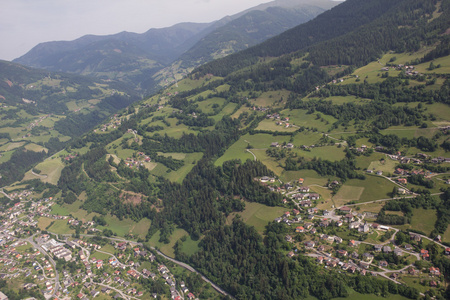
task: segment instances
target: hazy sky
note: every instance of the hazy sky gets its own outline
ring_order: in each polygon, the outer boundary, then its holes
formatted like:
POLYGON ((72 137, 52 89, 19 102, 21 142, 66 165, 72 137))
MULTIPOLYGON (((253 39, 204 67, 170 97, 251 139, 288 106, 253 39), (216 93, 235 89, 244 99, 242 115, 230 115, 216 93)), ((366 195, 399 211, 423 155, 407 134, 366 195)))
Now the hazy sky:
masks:
POLYGON ((40 42, 60 40, 72 40, 87 34, 95 34, 100 35, 117 33, 123 31, 142 33, 151 28, 158 28, 167 27, 182 22, 210 22, 221 18, 227 15, 231 15, 262 3, 270 2, 270 0, 0 0, 0 59, 11 60, 24 54, 40 42))

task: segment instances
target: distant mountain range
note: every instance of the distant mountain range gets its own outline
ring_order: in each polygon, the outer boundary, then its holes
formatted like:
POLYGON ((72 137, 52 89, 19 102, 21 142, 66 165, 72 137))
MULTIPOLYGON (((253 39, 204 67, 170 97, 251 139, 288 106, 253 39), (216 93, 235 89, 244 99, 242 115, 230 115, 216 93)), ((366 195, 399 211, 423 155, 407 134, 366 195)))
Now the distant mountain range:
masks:
POLYGON ((168 28, 156 29, 151 29, 141 34, 126 32, 104 36, 87 35, 73 41, 60 41, 41 43, 24 55, 14 60, 14 62, 28 66, 42 69, 86 75, 107 80, 118 80, 133 86, 143 94, 155 91, 159 87, 178 79, 194 68, 204 63, 253 46, 288 29, 312 19, 319 14, 339 3, 328 0, 277 0, 222 19, 211 23, 180 23, 168 28))

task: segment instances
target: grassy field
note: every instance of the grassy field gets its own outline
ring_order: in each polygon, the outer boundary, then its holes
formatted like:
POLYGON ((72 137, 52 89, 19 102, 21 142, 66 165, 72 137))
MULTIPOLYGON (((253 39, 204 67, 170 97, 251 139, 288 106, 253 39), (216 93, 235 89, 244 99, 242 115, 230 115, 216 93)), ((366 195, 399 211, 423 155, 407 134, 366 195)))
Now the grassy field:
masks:
POLYGON ((381 153, 374 153, 369 156, 363 156, 365 155, 357 156, 356 159, 356 164, 357 168, 360 168, 364 170, 368 169, 371 163, 375 161, 379 161, 382 159, 386 160, 388 159, 386 155, 381 153))
POLYGON ((90 258, 95 257, 97 259, 103 260, 107 260, 112 256, 104 253, 101 253, 96 251, 92 253, 91 252, 90 258))
POLYGON ((386 297, 377 296, 372 294, 361 294, 353 290, 349 290, 349 296, 345 298, 333 298, 333 300, 360 300, 405 300, 409 299, 400 295, 394 295, 390 294, 386 297))
MULTIPOLYGON (((169 244, 160 243, 159 241, 160 235, 160 231, 156 232, 152 237, 147 243, 150 246, 159 248, 161 252, 171 257, 175 257, 173 248, 175 244, 178 240, 184 236, 188 236, 188 234, 185 230, 178 228, 172 233, 172 234, 169 239, 170 240, 169 244)), ((185 241, 188 242, 188 240, 185 241)))
POLYGON ((437 215, 436 210, 430 209, 429 210, 423 209, 413 209, 413 216, 411 220, 411 224, 408 224, 400 226, 394 226, 403 229, 413 229, 418 230, 423 232, 427 235, 429 235, 434 228, 437 219, 437 215))
POLYGON ((32 143, 30 143, 25 146, 25 149, 36 152, 41 152, 43 151, 48 152, 48 149, 39 145, 32 143))
POLYGON ((299 180, 297 179, 302 178, 305 180, 304 183, 305 186, 317 185, 321 186, 325 186, 327 183, 327 178, 321 177, 316 171, 312 170, 302 170, 298 171, 284 171, 280 177, 283 182, 289 182, 293 180, 299 180))
POLYGON ((211 118, 216 122, 220 121, 225 115, 231 115, 236 107, 237 105, 236 103, 232 103, 230 102, 224 107, 223 108, 219 113, 215 115, 210 117, 211 118))
POLYGON ((246 151, 248 145, 250 144, 253 148, 251 151, 255 153, 255 149, 265 149, 269 147, 272 142, 277 142, 279 143, 288 142, 290 137, 288 136, 273 136, 269 134, 255 134, 253 135, 247 134, 243 136, 230 147, 226 151, 220 158, 216 160, 215 165, 218 166, 223 164, 223 162, 234 159, 239 159, 244 162, 248 159, 254 160, 253 155, 246 151))
POLYGON ((183 242, 182 247, 182 252, 183 252, 189 256, 194 254, 199 251, 200 248, 198 247, 200 240, 195 241, 190 238, 192 237, 188 236, 185 242, 183 242))
POLYGON ((430 138, 434 136, 439 130, 438 128, 428 128, 408 127, 397 126, 387 129, 379 131, 384 135, 392 134, 396 135, 401 138, 406 138, 410 139, 421 136, 426 136, 424 137, 430 138))
POLYGON ((98 226, 98 229, 103 230, 104 228, 109 229, 115 233, 120 236, 123 236, 129 233, 131 233, 131 229, 135 223, 134 221, 130 219, 126 219, 120 220, 115 216, 107 215, 105 219, 108 225, 106 226, 98 226))
POLYGON ((303 126, 311 128, 317 128, 319 131, 324 132, 331 128, 333 123, 337 121, 334 117, 328 115, 320 114, 321 118, 317 119, 317 114, 307 114, 307 110, 302 110, 296 109, 290 110, 286 109, 286 110, 281 111, 280 115, 284 117, 289 117, 290 119, 289 123, 299 126, 303 126), (323 121, 321 120, 323 117, 323 121))
POLYGON ((130 231, 131 233, 140 237, 143 238, 145 237, 151 225, 151 220, 145 218, 136 223, 135 223, 131 226, 130 231))
POLYGON ((331 210, 333 207, 334 203, 332 200, 333 195, 332 194, 332 190, 329 189, 325 187, 314 186, 310 186, 311 190, 321 195, 321 200, 318 202, 317 207, 319 209, 324 209, 331 210))
POLYGON ((259 150, 251 149, 252 153, 256 156, 256 159, 260 161, 265 165, 267 166, 267 168, 274 172, 276 176, 281 176, 284 170, 280 165, 283 161, 277 161, 273 158, 269 156, 266 154, 266 150, 259 150))
POLYGON ((360 210, 366 212, 378 213, 384 205, 384 203, 382 202, 378 202, 376 203, 371 203, 358 205, 359 208, 360 206, 360 210))
POLYGON ((23 134, 22 127, 2 127, 4 128, 0 128, 0 133, 9 133, 11 137, 11 139, 16 139, 23 136, 23 134))
POLYGON ((40 217, 38 221, 38 225, 37 225, 40 230, 46 230, 46 229, 54 220, 50 218, 44 217, 40 217))
POLYGON ((444 57, 438 58, 434 60, 433 59, 433 64, 437 66, 438 65, 440 64, 442 66, 439 68, 437 68, 431 71, 428 70, 429 65, 430 67, 430 62, 423 63, 416 66, 415 67, 418 72, 424 73, 428 73, 445 74, 450 73, 450 59, 449 55, 444 57))
POLYGON ((58 204, 54 204, 52 207, 51 214, 62 215, 62 216, 71 214, 70 213, 70 211, 65 207, 58 204))
POLYGON ((345 158, 345 155, 344 148, 339 148, 336 146, 325 146, 321 147, 316 147, 312 149, 308 150, 296 149, 293 151, 296 153, 300 156, 306 157, 311 159, 315 157, 324 159, 332 161, 336 161, 341 160, 345 158))
MULTIPOLYGON (((346 84, 358 83, 357 80, 361 80, 360 83, 364 80, 371 84, 381 82, 384 80, 380 75, 386 73, 384 70, 382 73, 381 69, 384 65, 377 62, 372 62, 354 71, 350 76, 346 76, 341 84, 345 85, 346 84)), ((390 77, 397 77, 401 72, 390 68, 388 72, 390 77)))
POLYGON ((200 87, 206 83, 207 82, 212 80, 219 79, 218 77, 214 77, 211 79, 206 80, 206 78, 205 77, 198 80, 194 80, 187 78, 184 79, 178 82, 177 85, 172 85, 167 91, 172 93, 177 91, 181 92, 182 91, 190 90, 194 88, 200 87))
POLYGON ((390 198, 390 194, 396 185, 393 183, 383 178, 383 177, 367 175, 365 180, 351 180, 348 185, 360 186, 364 187, 364 191, 361 197, 360 201, 363 202, 381 199, 390 198))
MULTIPOLYGON (((372 100, 368 99, 360 98, 356 96, 352 96, 351 95, 347 96, 334 96, 326 98, 322 99, 324 100, 327 101, 332 101, 332 103, 337 105, 342 104, 349 103, 364 104, 369 102, 372 100)), ((319 98, 311 97, 307 98, 303 99, 305 100, 319 100, 319 98)))
POLYGON ((13 143, 8 143, 0 147, 0 152, 10 151, 20 147, 24 145, 26 143, 24 142, 11 142, 13 143))
POLYGON ((336 203, 336 205, 345 203, 349 201, 364 202, 383 199, 390 198, 390 194, 396 185, 385 179, 381 177, 377 176, 366 175, 366 179, 364 180, 352 179, 347 181, 341 188, 333 199, 336 203), (341 192, 342 188, 344 190, 341 192))
POLYGON ((283 214, 288 209, 281 207, 270 207, 262 204, 250 202, 245 202, 246 206, 244 212, 234 213, 230 214, 227 219, 227 223, 230 224, 236 214, 241 216, 244 222, 249 225, 254 226, 259 233, 263 233, 267 224, 283 214))
POLYGON ((445 242, 450 242, 450 224, 442 237, 442 240, 445 242))
POLYGON ((231 115, 231 119, 232 117, 233 119, 237 118, 244 112, 249 112, 249 108, 245 106, 241 106, 235 113, 231 115))
POLYGON ((172 157, 173 159, 182 160, 186 158, 186 154, 184 153, 169 153, 157 152, 158 155, 166 157, 172 157))
POLYGON ((333 201, 335 202, 336 207, 339 207, 350 201, 359 201, 364 191, 364 187, 356 186, 343 185, 339 190, 337 194, 333 197, 333 201))
POLYGON ((431 104, 424 104, 427 113, 430 113, 437 117, 437 121, 450 121, 450 107, 447 105, 443 103, 435 103, 431 104))
POLYGON ((277 131, 284 132, 293 132, 297 130, 299 129, 295 127, 293 127, 286 128, 286 126, 282 125, 277 125, 275 121, 267 119, 266 119, 262 121, 261 121, 256 129, 257 130, 277 131))
POLYGON ((75 233, 75 230, 71 229, 67 223, 67 220, 55 220, 55 223, 48 229, 51 233, 52 232, 59 234, 68 234, 75 233))
POLYGON ((170 118, 166 120, 172 125, 164 130, 164 134, 166 134, 170 137, 176 138, 180 138, 183 134, 183 133, 188 134, 192 133, 197 135, 197 131, 192 130, 187 126, 183 124, 175 125, 179 121, 175 118, 170 118))
POLYGON ((197 162, 202 158, 203 154, 204 153, 188 153, 190 154, 185 154, 185 158, 183 159, 185 163, 185 165, 176 171, 173 171, 169 173, 166 172, 166 173, 165 177, 171 181, 181 183, 189 172, 190 172, 197 162))
POLYGON ((379 161, 379 160, 371 162, 371 163, 367 169, 372 170, 375 172, 377 171, 381 171, 385 174, 386 173, 392 173, 395 171, 395 167, 397 163, 396 161, 389 159, 387 159, 382 162, 379 161))
POLYGON ((284 91, 270 91, 263 93, 258 97, 255 99, 250 99, 249 101, 252 105, 266 107, 273 106, 271 105, 277 106, 282 105, 280 104, 284 103, 279 101, 283 99, 285 101, 288 97, 290 92, 282 90, 284 91))
POLYGON ((300 133, 298 133, 294 136, 293 143, 295 146, 308 145, 313 145, 318 143, 322 136, 322 134, 320 133, 309 131, 304 131, 300 133))
POLYGON ((24 180, 31 179, 35 179, 37 178, 44 182, 50 183, 56 185, 61 175, 61 172, 65 165, 61 161, 59 158, 45 160, 36 166, 35 168, 41 171, 40 176, 33 175, 30 171, 26 173, 24 180))
POLYGON ((0 158, 0 163, 3 163, 9 161, 11 157, 14 152, 15 151, 10 151, 6 152, 0 154, 2 155, 0 158))
POLYGON ((216 104, 219 106, 219 107, 223 105, 226 100, 222 98, 216 97, 214 97, 200 102, 196 102, 197 105, 198 103, 198 108, 202 110, 202 112, 207 113, 212 113, 214 110, 213 105, 216 104))

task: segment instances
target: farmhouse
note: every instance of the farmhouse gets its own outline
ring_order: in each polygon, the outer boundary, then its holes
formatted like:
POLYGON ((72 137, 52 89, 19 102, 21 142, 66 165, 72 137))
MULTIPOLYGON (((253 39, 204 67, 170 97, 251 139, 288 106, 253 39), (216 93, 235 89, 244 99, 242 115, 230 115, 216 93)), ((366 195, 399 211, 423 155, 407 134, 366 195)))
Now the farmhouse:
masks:
POLYGON ((407 179, 405 178, 399 178, 397 181, 401 184, 407 184, 407 179))

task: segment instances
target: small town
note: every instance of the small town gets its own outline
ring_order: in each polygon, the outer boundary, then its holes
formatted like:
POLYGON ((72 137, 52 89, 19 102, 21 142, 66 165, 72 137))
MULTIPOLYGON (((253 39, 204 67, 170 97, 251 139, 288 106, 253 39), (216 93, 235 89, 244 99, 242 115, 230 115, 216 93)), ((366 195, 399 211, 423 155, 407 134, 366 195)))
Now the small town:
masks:
MULTIPOLYGON (((404 284, 414 280, 427 287, 436 288, 446 284, 438 266, 432 263, 431 256, 435 257, 441 255, 449 257, 450 253, 450 247, 443 245, 439 234, 434 240, 419 233, 403 231, 390 226, 381 225, 371 221, 376 218, 377 214, 362 213, 352 209, 351 205, 325 210, 315 207, 320 201, 320 195, 312 192, 308 186, 303 186, 303 177, 297 181, 284 184, 276 189, 272 186, 278 185, 278 181, 275 177, 264 176, 258 179, 263 185, 273 184, 270 188, 285 195, 284 204, 292 209, 286 211, 282 216, 275 218, 274 222, 285 225, 286 256, 292 258, 300 254, 313 258, 317 264, 321 265, 326 269, 334 269, 340 272, 358 273, 364 276, 379 276, 398 284, 404 284)), ((329 188, 340 184, 338 182, 331 182, 329 188)), ((404 189, 405 193, 411 193, 404 189)))
MULTIPOLYGON (((100 295, 106 295, 113 299, 156 299, 170 295, 170 299, 197 299, 183 281, 178 280, 171 272, 164 259, 153 249, 145 249, 142 244, 120 238, 105 238, 91 233, 97 232, 94 220, 84 223, 72 217, 50 214, 51 207, 56 200, 48 198, 37 200, 28 199, 32 191, 23 191, 9 195, 13 199, 24 199, 0 214, 1 223, 0 230, 0 280, 13 281, 17 288, 25 290, 36 297, 42 296, 46 299, 93 299, 100 295), (71 235, 58 235, 37 229, 38 220, 41 216, 56 220, 66 220, 69 226, 84 228, 90 234, 81 234, 78 238, 71 235), (149 292, 148 281, 152 282, 154 292, 149 292)), ((4 294, 0 293, 0 299, 8 299, 4 294)))

